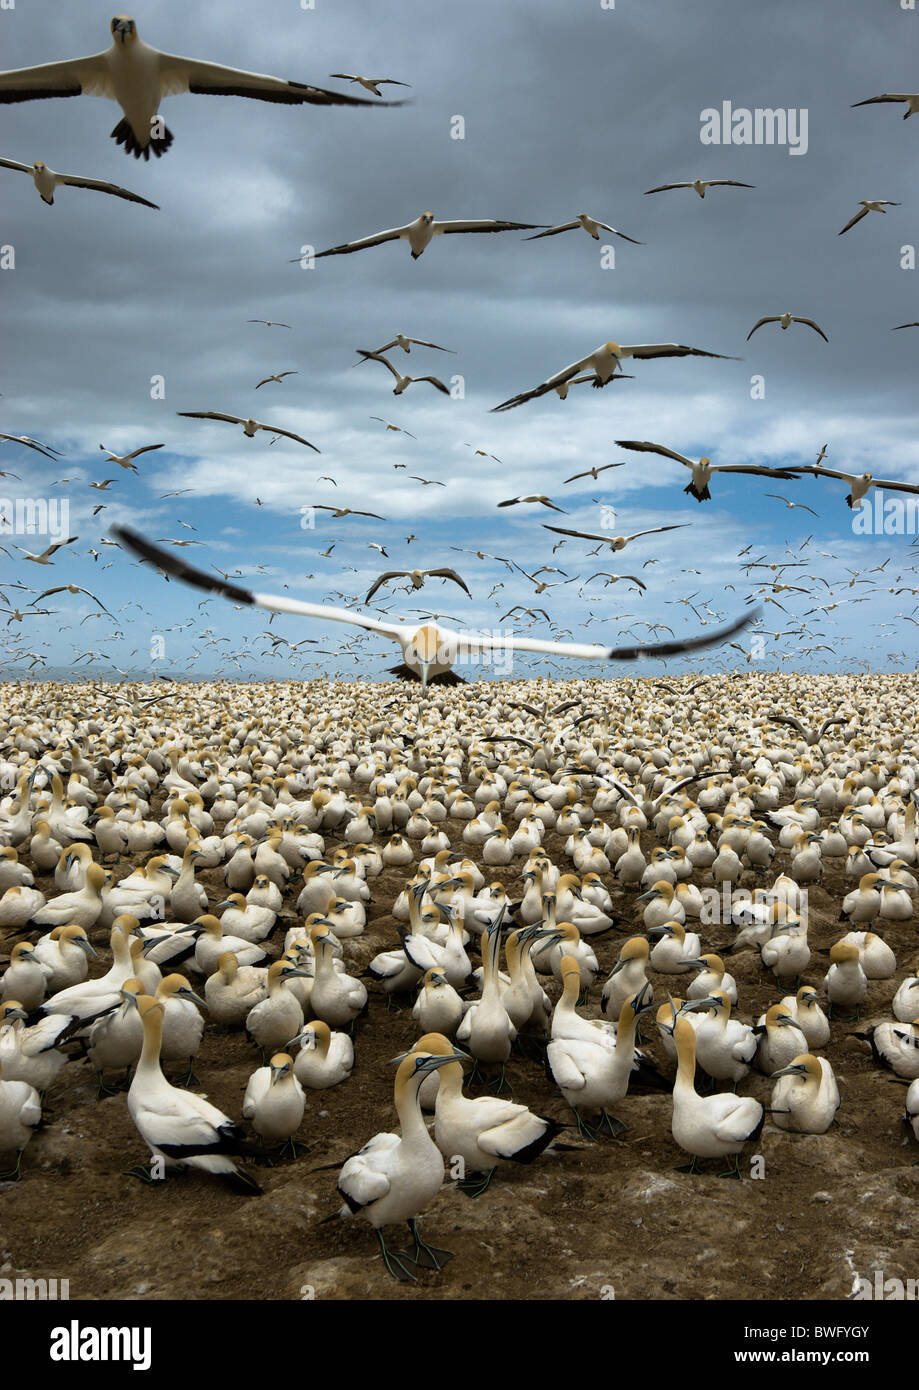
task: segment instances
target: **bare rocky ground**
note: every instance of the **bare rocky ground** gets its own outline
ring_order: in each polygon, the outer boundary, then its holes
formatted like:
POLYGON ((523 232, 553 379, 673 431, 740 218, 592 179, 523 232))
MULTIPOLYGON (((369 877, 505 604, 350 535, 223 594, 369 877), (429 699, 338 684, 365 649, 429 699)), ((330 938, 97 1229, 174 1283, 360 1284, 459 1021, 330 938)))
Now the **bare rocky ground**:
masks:
MULTIPOLYGON (((391 1013, 373 984, 368 1014, 357 1023, 355 1072, 348 1084, 309 1096, 301 1136, 310 1151, 297 1160, 256 1169, 266 1195, 246 1199, 203 1175, 190 1173, 145 1186, 124 1172, 149 1158, 129 1118, 124 1093, 99 1100, 89 1062, 73 1062, 46 1097, 45 1123, 25 1152, 22 1181, 0 1186, 0 1274, 69 1278, 71 1299, 610 1299, 843 1299, 877 1267, 904 1280, 919 1275, 915 1206, 919 1193, 919 1150, 901 1120, 905 1088, 890 1082, 852 1032, 890 1013, 890 1000, 902 978, 919 970, 915 926, 905 922, 883 931, 899 959, 896 980, 872 983, 860 1024, 835 1021, 827 1055, 836 1072, 843 1102, 835 1125, 826 1136, 785 1135, 769 1125, 742 1158, 742 1182, 675 1172, 684 1157, 670 1137, 671 1101, 667 1092, 630 1094, 617 1109, 629 1128, 625 1136, 500 1171, 483 1197, 470 1200, 448 1184, 424 1214, 425 1236, 457 1255, 441 1273, 423 1272, 419 1286, 394 1284, 381 1265, 373 1232, 362 1219, 319 1224, 340 1205, 334 1171, 316 1171, 355 1152, 373 1133, 394 1127, 391 1059, 418 1036, 409 1005, 391 1013), (750 1178, 752 1154, 762 1155, 764 1177, 750 1178)), ((245 1084, 259 1058, 243 1034, 218 1034, 208 1028, 196 1065, 200 1092, 238 1120, 245 1084)), ((377 951, 398 943, 390 908, 405 878, 401 870, 374 879, 365 936, 345 943, 346 960, 357 974, 377 951)), ((836 867, 810 895, 812 962, 802 981, 819 985, 828 963, 820 953, 847 929, 837 921, 845 883, 836 867)), ((567 1123, 571 1114, 539 1063, 514 1057, 508 1069, 515 1099, 567 1123)), ((754 1019, 782 995, 752 950, 727 958, 740 990, 740 1017, 754 1019)), ((604 972, 613 964, 625 934, 641 932, 640 908, 609 881, 623 929, 593 941, 604 972)), ((704 947, 721 951, 734 937, 729 925, 703 928, 704 947)), ((738 1089, 768 1103, 772 1082, 755 1071, 738 1089)), ((213 903, 224 895, 220 869, 200 875, 213 903)), ((519 895, 518 869, 485 869, 519 895)), ((676 977, 654 976, 658 1003, 680 982, 676 977)), ((562 838, 550 833, 544 843, 556 863, 564 863, 562 838)), ((652 1024, 650 1052, 670 1075, 652 1024)), ((447 821, 447 830, 459 844, 462 824, 447 821)), ((37 878, 38 886, 53 894, 52 880, 37 878)), ((93 934, 94 944, 108 946, 105 932, 93 934)), ((281 926, 269 946, 280 953, 281 926)), ((133 867, 127 860, 115 870, 120 878, 133 867)), ((588 1011, 599 1014, 599 988, 588 1011)), ((780 850, 773 869, 788 865, 780 850)), ((573 1129, 564 1141, 582 1145, 573 1129)))

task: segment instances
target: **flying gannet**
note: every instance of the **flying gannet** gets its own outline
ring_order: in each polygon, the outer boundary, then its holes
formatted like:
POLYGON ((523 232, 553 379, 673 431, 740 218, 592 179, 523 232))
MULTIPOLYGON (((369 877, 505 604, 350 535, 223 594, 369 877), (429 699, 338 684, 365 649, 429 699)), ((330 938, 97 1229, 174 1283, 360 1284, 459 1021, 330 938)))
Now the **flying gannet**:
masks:
POLYGON ((911 115, 919 113, 919 93, 907 94, 899 94, 887 93, 852 104, 852 109, 869 104, 906 102, 907 108, 903 115, 903 120, 908 119, 911 115))
POLYGON ((382 353, 357 349, 363 361, 374 360, 386 366, 396 381, 392 394, 400 395, 412 384, 418 382, 426 382, 431 384, 443 394, 450 395, 449 390, 440 379, 430 375, 415 377, 408 375, 402 375, 382 353))
POLYGON ((105 462, 116 463, 124 469, 129 469, 133 471, 138 471, 132 460, 146 453, 164 448, 163 444, 141 447, 124 456, 119 456, 113 453, 101 443, 98 448, 106 454, 105 462))
MULTIPOLYGON (((419 258, 435 236, 459 233, 491 233, 514 230, 533 230, 541 225, 499 220, 458 220, 437 222, 432 212, 423 212, 415 221, 398 228, 385 230, 355 241, 338 245, 316 254, 315 259, 341 254, 348 254, 391 241, 405 239, 409 244, 413 260, 419 258)), ((291 262, 299 262, 302 257, 294 257, 291 262)))
POLYGON ((251 417, 243 418, 217 412, 176 412, 182 418, 193 418, 215 420, 241 425, 246 436, 252 439, 257 431, 264 430, 279 436, 289 438, 306 446, 317 452, 321 452, 317 447, 297 434, 284 430, 279 427, 258 422, 251 417))
POLYGON ((861 210, 853 216, 837 235, 843 235, 872 210, 886 215, 885 210, 887 206, 900 206, 900 203, 889 200, 877 199, 873 200, 860 200, 861 210))
POLYGON ((368 106, 381 104, 296 82, 161 52, 140 41, 134 19, 118 14, 111 21, 112 46, 102 52, 71 60, 0 72, 0 103, 11 103, 55 97, 98 96, 116 100, 125 114, 111 133, 113 140, 136 158, 161 157, 174 140, 158 113, 161 101, 167 96, 183 93, 237 96, 287 104, 354 105, 368 106))
POLYGON ((549 228, 523 240, 539 239, 555 236, 564 232, 581 228, 587 232, 594 240, 599 240, 599 230, 603 230, 634 244, 644 244, 626 235, 609 225, 595 220, 585 213, 579 213, 575 220, 549 228))
POLYGON ((757 466, 733 465, 713 466, 707 456, 695 461, 659 444, 641 441, 628 441, 616 440, 618 446, 632 451, 653 453, 679 462, 691 470, 692 478, 684 490, 699 502, 710 500, 709 481, 714 473, 736 473, 751 474, 794 481, 796 474, 790 471, 757 466))
POLYGON ((233 602, 281 613, 291 613, 358 626, 397 641, 404 661, 395 673, 420 680, 424 691, 430 679, 447 674, 460 657, 501 650, 556 654, 579 660, 631 660, 671 656, 721 643, 759 617, 759 610, 749 611, 726 627, 702 636, 653 644, 613 648, 604 645, 543 641, 523 636, 507 636, 446 629, 434 623, 390 623, 336 607, 250 591, 210 575, 165 552, 144 537, 126 527, 114 527, 114 534, 120 543, 168 574, 200 589, 219 594, 233 602))
POLYGON ((781 315, 761 317, 754 325, 747 337, 747 342, 759 328, 766 324, 776 322, 780 323, 783 330, 787 330, 791 323, 799 323, 809 326, 828 342, 828 337, 813 319, 793 315, 789 312, 785 312, 781 315))
POLYGON ((756 186, 734 180, 726 179, 703 180, 695 179, 695 180, 666 184, 644 191, 648 194, 683 188, 692 188, 703 199, 708 188, 712 186, 734 186, 752 188, 756 186))
POLYGON ((49 205, 54 205, 54 190, 60 186, 73 186, 102 192, 158 210, 158 205, 123 188, 108 182, 55 172, 41 161, 35 161, 31 166, 16 161, 0 158, 0 166, 30 174, 42 200, 49 205))
POLYGON ((644 359, 648 358, 697 356, 725 360, 742 360, 678 344, 652 344, 622 345, 611 341, 603 344, 583 358, 559 371, 535 388, 512 397, 493 408, 492 413, 508 410, 556 389, 564 400, 563 389, 587 369, 593 371, 593 387, 603 388, 621 368, 622 361, 627 358, 644 359))

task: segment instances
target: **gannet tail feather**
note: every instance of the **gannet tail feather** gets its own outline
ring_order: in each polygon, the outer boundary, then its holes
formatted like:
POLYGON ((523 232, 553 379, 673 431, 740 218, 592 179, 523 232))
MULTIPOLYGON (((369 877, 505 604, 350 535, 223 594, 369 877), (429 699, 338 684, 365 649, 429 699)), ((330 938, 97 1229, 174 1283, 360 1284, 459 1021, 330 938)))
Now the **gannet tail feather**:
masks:
POLYGON ((156 136, 151 133, 149 143, 145 146, 140 145, 132 128, 127 119, 122 119, 115 127, 111 133, 111 138, 124 147, 125 153, 132 154, 138 159, 142 157, 148 162, 151 150, 157 158, 161 157, 173 142, 173 134, 164 127, 162 136, 156 136))

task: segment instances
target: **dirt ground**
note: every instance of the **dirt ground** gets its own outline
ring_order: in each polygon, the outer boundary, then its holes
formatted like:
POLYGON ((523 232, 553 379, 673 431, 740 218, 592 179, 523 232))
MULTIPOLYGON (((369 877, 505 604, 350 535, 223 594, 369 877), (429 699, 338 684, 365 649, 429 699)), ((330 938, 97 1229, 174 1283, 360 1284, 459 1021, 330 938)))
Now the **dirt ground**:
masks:
MULTIPOLYGON (((835 1069, 843 1101, 835 1126, 824 1136, 788 1135, 769 1125, 743 1155, 741 1183, 709 1173, 697 1177, 675 1171, 684 1158, 671 1138, 671 1098, 667 1092, 630 1093, 616 1110, 629 1129, 622 1139, 585 1144, 572 1129, 561 1137, 578 1151, 544 1155, 530 1167, 508 1165, 477 1200, 446 1186, 424 1214, 426 1239, 456 1253, 441 1273, 422 1272, 420 1285, 399 1286, 386 1275, 372 1230, 362 1218, 319 1224, 339 1206, 335 1171, 316 1171, 355 1152, 374 1132, 395 1127, 390 1060, 418 1036, 409 1002, 393 1013, 372 983, 369 1011, 356 1025, 356 1069, 347 1084, 310 1093, 300 1136, 310 1151, 295 1161, 254 1169, 266 1192, 261 1198, 243 1198, 213 1179, 190 1173, 145 1186, 124 1171, 149 1159, 120 1094, 99 1100, 88 1060, 70 1063, 46 1097, 45 1122, 25 1152, 22 1181, 0 1185, 0 1275, 69 1278, 71 1299, 638 1299, 845 1299, 858 1275, 870 1277, 875 1266, 903 1279, 919 1275, 915 1206, 919 1193, 919 1151, 901 1120, 905 1091, 873 1062, 868 1047, 851 1035, 873 1018, 890 1017, 890 1001, 901 980, 919 969, 914 923, 896 923, 883 932, 899 959, 896 980, 872 982, 860 1024, 835 1021, 826 1055, 835 1069), (762 1179, 749 1176, 753 1153, 764 1159, 762 1179)), ((243 1033, 219 1034, 208 1028, 196 1065, 200 1092, 239 1120, 245 1085, 259 1058, 243 1033)), ((344 944, 350 971, 358 974, 375 953, 399 942, 390 909, 406 875, 391 869, 373 881, 366 933, 344 944)), ((819 985, 829 962, 820 954, 847 929, 836 920, 845 886, 839 860, 810 895, 811 966, 802 981, 819 985)), ((568 1108, 538 1062, 514 1057, 507 1068, 515 1099, 568 1123, 568 1108)), ((762 968, 757 950, 727 958, 740 990, 740 1017, 753 1021, 783 993, 762 968)), ((626 934, 641 933, 640 906, 608 879, 622 928, 593 941, 605 977, 626 934)), ((702 928, 704 948, 720 952, 734 937, 729 925, 702 928)), ((755 1070, 738 1088, 768 1104, 772 1083, 755 1070)), ((224 895, 222 868, 199 874, 213 904, 224 895)), ((518 868, 484 870, 520 896, 518 868)), ((679 984, 678 977, 654 975, 657 1003, 679 984)), ((549 833, 544 844, 556 863, 565 864, 562 837, 549 833)), ((671 1075, 652 1022, 649 1047, 658 1064, 671 1075)), ((268 946, 279 955, 286 923, 282 920, 268 946)), ((300 886, 295 882, 284 899, 291 912, 300 886)), ((586 1012, 599 1016, 599 986, 586 1012)), ((773 869, 787 868, 788 855, 780 849, 773 869)), ((38 886, 53 894, 53 881, 35 876, 38 886)), ((462 822, 445 825, 459 843, 462 822)), ((107 932, 96 932, 93 942, 107 948, 107 932)), ((127 860, 115 870, 120 879, 133 867, 127 860)))

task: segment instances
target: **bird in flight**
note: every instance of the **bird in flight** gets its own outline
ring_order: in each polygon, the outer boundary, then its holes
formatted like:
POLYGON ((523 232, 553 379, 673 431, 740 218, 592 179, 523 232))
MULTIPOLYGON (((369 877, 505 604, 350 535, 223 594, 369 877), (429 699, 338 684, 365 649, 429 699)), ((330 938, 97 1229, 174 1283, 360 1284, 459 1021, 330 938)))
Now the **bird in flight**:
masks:
POLYGON ((268 321, 257 319, 253 319, 246 321, 249 323, 259 324, 270 327, 275 326, 290 329, 291 325, 274 321, 268 321))
POLYGON ((782 329, 786 330, 793 323, 801 323, 814 329, 828 343, 828 337, 815 321, 810 318, 795 316, 788 312, 780 315, 764 317, 758 320, 747 336, 747 342, 759 328, 765 324, 776 322, 781 324, 782 329))
POLYGON ((24 556, 26 560, 39 564, 48 565, 52 563, 50 557, 56 553, 59 549, 76 541, 79 537, 73 536, 64 541, 50 544, 43 552, 36 554, 27 551, 21 547, 16 547, 24 556))
POLYGON ((713 186, 732 186, 752 188, 756 186, 729 179, 702 180, 696 179, 689 181, 665 184, 645 191, 646 195, 675 189, 686 188, 694 189, 700 197, 704 199, 707 189, 713 186))
POLYGON ((113 453, 101 443, 98 448, 106 454, 105 462, 117 464, 124 469, 129 469, 133 471, 138 471, 132 460, 146 453, 164 448, 163 444, 141 447, 124 456, 119 456, 113 453))
POLYGON ((565 514, 565 509, 560 508, 545 495, 529 495, 507 499, 498 503, 498 507, 507 507, 520 504, 531 503, 538 503, 556 511, 565 514))
POLYGON ((628 358, 644 359, 648 358, 696 356, 726 360, 742 360, 682 345, 670 343, 623 345, 610 341, 601 345, 591 353, 555 374, 535 388, 513 397, 493 408, 492 413, 508 410, 552 391, 565 387, 582 372, 589 369, 593 374, 593 385, 598 388, 605 386, 621 368, 622 361, 628 358))
POLYGON ((285 377, 299 373, 294 370, 289 370, 277 374, 271 375, 261 380, 254 389, 258 389, 266 384, 272 382, 281 383, 285 377))
POLYGON ((659 444, 642 441, 617 441, 618 446, 632 451, 654 453, 681 463, 692 471, 692 479, 683 490, 700 502, 710 500, 709 481, 714 473, 735 473, 752 474, 785 480, 795 480, 796 472, 762 467, 737 465, 713 466, 709 458, 704 457, 696 461, 659 444))
POLYGON ((575 220, 541 231, 532 236, 523 239, 527 240, 540 239, 555 236, 570 230, 583 229, 595 240, 599 240, 599 230, 603 230, 634 244, 644 244, 620 232, 608 224, 594 220, 585 213, 577 214, 575 220))
POLYGON ((265 430, 279 437, 289 438, 306 446, 317 452, 321 452, 317 447, 297 434, 284 430, 279 427, 258 422, 250 417, 246 419, 216 412, 176 412, 182 418, 193 418, 215 420, 241 425, 246 436, 252 438, 258 430, 265 430))
MULTIPOLYGON (((398 432, 405 434, 409 437, 417 441, 417 437, 401 427, 385 420, 381 417, 369 417, 371 419, 384 424, 387 431, 398 432)), ((359 363, 354 365, 360 365, 359 363)))
POLYGON ((901 94, 885 93, 869 99, 852 104, 852 109, 869 104, 890 103, 906 103, 907 108, 903 115, 904 120, 915 114, 919 113, 919 93, 907 94, 901 94))
POLYGON ((109 612, 105 607, 101 600, 90 591, 80 586, 72 584, 66 584, 48 589, 37 597, 35 604, 52 595, 65 592, 73 595, 80 594, 84 594, 91 598, 105 613, 109 612))
POLYGON ((819 519, 819 514, 813 509, 803 504, 787 499, 780 495, 774 494, 765 494, 765 496, 776 500, 782 500, 787 509, 801 509, 806 510, 819 519))
MULTIPOLYGON (((493 233, 516 230, 534 230, 541 225, 499 220, 460 220, 437 222, 432 212, 424 212, 414 221, 401 227, 386 230, 355 241, 338 245, 316 254, 315 260, 333 255, 348 254, 391 241, 403 239, 408 242, 413 259, 418 259, 435 236, 463 233, 493 233)), ((294 257, 291 262, 299 262, 302 257, 294 257)))
POLYGON ((625 466, 625 461, 620 461, 597 467, 595 466, 585 471, 564 480, 563 485, 585 477, 591 477, 595 482, 598 478, 600 473, 607 470, 625 466))
POLYGON ((597 572, 584 582, 587 583, 598 577, 602 577, 606 579, 605 588, 615 583, 623 580, 627 580, 638 586, 639 590, 647 590, 647 585, 637 577, 632 575, 624 575, 614 574, 610 572, 597 572))
POLYGON ((107 49, 93 55, 0 73, 0 103, 13 103, 46 98, 66 98, 84 95, 105 97, 117 101, 124 114, 111 133, 113 140, 136 158, 162 157, 174 140, 159 115, 160 102, 167 96, 183 93, 236 96, 288 104, 345 105, 374 106, 380 103, 258 73, 160 52, 141 41, 133 18, 119 14, 111 20, 112 45, 107 49))
POLYGON ((72 175, 57 173, 41 161, 35 161, 31 166, 17 161, 0 158, 0 167, 30 174, 43 202, 53 206, 55 189, 61 186, 69 186, 98 191, 108 194, 158 210, 159 206, 119 186, 103 181, 72 175))
POLYGON ((416 377, 401 374, 386 357, 380 353, 357 349, 363 361, 374 360, 386 366, 396 381, 392 394, 400 395, 412 384, 416 382, 426 382, 431 384, 443 394, 449 395, 449 389, 438 378, 429 375, 416 377))
POLYGON ((316 504, 313 510, 328 510, 337 518, 344 517, 350 515, 370 517, 374 519, 385 520, 387 519, 376 514, 366 511, 355 510, 345 507, 338 507, 328 504, 316 504))
POLYGON ((886 215, 885 210, 886 206, 901 206, 900 202, 878 199, 876 200, 860 200, 861 210, 853 216, 838 234, 843 235, 871 211, 876 211, 886 215))
MULTIPOLYGON (((398 346, 408 354, 412 345, 422 346, 456 355, 455 350, 447 349, 432 342, 411 338, 399 333, 392 340, 375 350, 378 355, 398 346)), ((356 362, 355 366, 361 364, 356 362)))
POLYGON ((458 659, 494 651, 519 651, 561 655, 579 660, 633 660, 663 658, 720 644, 759 618, 759 611, 747 612, 725 628, 693 638, 613 648, 604 645, 543 641, 525 636, 507 636, 445 629, 435 622, 389 623, 344 609, 249 591, 210 575, 159 549, 149 540, 128 528, 116 527, 114 533, 120 542, 147 562, 187 584, 218 594, 237 604, 349 624, 389 637, 400 645, 404 662, 392 670, 401 677, 419 680, 425 692, 430 681, 448 676, 458 659))
POLYGON ((644 536, 677 529, 684 529, 690 523, 671 524, 640 531, 631 535, 614 537, 607 534, 586 533, 576 530, 561 528, 543 523, 543 527, 555 533, 600 542, 608 545, 615 551, 619 551, 632 541, 644 536))
POLYGON ((47 457, 52 459, 63 456, 60 451, 31 438, 26 436, 11 436, 6 434, 0 433, 0 440, 19 443, 36 451, 43 454, 47 457))
POLYGON ((358 84, 378 97, 382 95, 378 87, 382 85, 399 85, 408 88, 412 85, 398 80, 378 78, 372 79, 360 75, 341 73, 334 73, 329 75, 334 79, 348 80, 358 84))
POLYGON ((417 590, 422 587, 426 578, 431 577, 439 577, 451 580, 456 583, 471 597, 471 593, 462 577, 453 569, 448 567, 426 570, 418 569, 403 571, 389 571, 382 574, 376 579, 368 592, 364 601, 366 605, 380 587, 391 579, 402 578, 407 578, 411 580, 413 589, 417 590))

